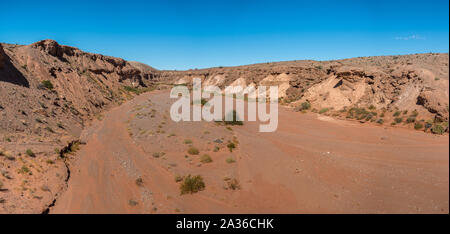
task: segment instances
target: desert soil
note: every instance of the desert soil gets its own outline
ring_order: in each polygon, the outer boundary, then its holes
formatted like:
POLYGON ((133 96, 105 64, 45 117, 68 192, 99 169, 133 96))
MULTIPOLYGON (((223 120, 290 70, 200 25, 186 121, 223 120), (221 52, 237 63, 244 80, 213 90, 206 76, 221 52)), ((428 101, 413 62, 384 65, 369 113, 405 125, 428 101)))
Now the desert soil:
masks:
POLYGON ((156 91, 143 94, 105 113, 103 119, 95 121, 81 133, 81 138, 85 143, 77 153, 77 158, 70 166, 70 178, 67 189, 57 198, 54 206, 50 208, 50 213, 280 213, 449 213, 449 135, 434 135, 408 129, 359 124, 310 113, 302 114, 280 106, 278 130, 272 133, 258 133, 258 122, 245 122, 243 126, 228 127, 212 122, 173 122, 168 113, 172 102, 167 91, 156 91), (176 182, 176 176, 202 175, 206 185, 205 190, 192 194, 180 195, 180 182, 176 182), (200 156, 207 154, 213 159, 210 163, 200 163, 200 156), (231 153, 226 146, 228 141, 235 141, 238 145, 231 153), (199 148, 199 155, 188 154, 187 149, 191 146, 199 148), (234 190, 229 185, 230 181, 235 182, 234 190))

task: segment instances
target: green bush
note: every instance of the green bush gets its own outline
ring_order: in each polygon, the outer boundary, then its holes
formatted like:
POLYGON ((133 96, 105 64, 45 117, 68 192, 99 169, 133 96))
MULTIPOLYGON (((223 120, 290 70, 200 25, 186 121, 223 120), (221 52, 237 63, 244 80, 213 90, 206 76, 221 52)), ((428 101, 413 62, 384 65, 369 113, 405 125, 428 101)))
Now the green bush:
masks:
POLYGON ((394 117, 395 115, 395 117, 400 115, 402 113, 400 111, 396 111, 393 115, 394 117))
POLYGON ((438 124, 434 124, 436 125, 433 125, 432 130, 431 128, 432 133, 441 135, 441 133, 442 135, 445 131, 444 127, 438 124))
POLYGON ((232 152, 232 150, 236 148, 236 144, 232 142, 230 142, 227 144, 227 148, 231 151, 230 152, 232 152))
POLYGON ((199 154, 199 150, 196 148, 192 146, 192 148, 191 146, 188 150, 188 153, 192 155, 198 155, 199 154))
POLYGON ((25 154, 31 157, 35 157, 35 153, 30 149, 27 149, 25 153, 27 153, 25 154))
POLYGON ((417 131, 418 130, 423 128, 423 124, 419 123, 415 123, 414 127, 417 131))
POLYGON ((19 170, 18 172, 24 174, 26 174, 30 172, 29 168, 27 166, 23 165, 19 170))
POLYGON ((205 186, 205 184, 202 177, 199 175, 193 176, 189 175, 185 177, 184 178, 184 179, 180 186, 181 195, 189 193, 191 194, 194 193, 204 190, 205 186))
POLYGON ((319 112, 319 114, 322 114, 328 111, 330 109, 328 108, 322 108, 319 112))
POLYGON ((403 118, 399 117, 398 117, 394 119, 395 123, 401 123, 403 120, 403 118))
POLYGON ((299 111, 308 110, 311 108, 311 104, 310 103, 306 101, 306 102, 301 103, 301 104, 297 110, 299 111))
POLYGON ((411 123, 415 122, 416 118, 411 116, 412 117, 408 117, 406 120, 406 123, 411 123))
POLYGON ((52 90, 54 87, 52 83, 50 82, 52 81, 46 80, 42 81, 41 83, 43 86, 44 87, 50 90, 52 90))
POLYGON ((200 157, 200 162, 205 163, 211 163, 213 161, 211 157, 207 154, 205 154, 200 157))

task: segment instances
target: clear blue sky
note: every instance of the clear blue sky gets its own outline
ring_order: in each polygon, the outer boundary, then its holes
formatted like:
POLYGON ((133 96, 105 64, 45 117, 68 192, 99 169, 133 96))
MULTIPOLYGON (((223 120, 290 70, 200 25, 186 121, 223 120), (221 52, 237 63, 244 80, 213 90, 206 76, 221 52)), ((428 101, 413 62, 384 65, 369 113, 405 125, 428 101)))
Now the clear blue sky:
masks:
POLYGON ((308 59, 324 60, 363 56, 402 54, 430 52, 449 52, 449 0, 441 1, 363 1, 267 1, 263 0, 247 1, 224 1, 220 0, 200 1, 138 1, 132 0, 110 1, 36 1, 0 0, 1 11, 0 18, 0 42, 27 44, 47 38, 56 40, 60 43, 77 47, 83 50, 143 62, 159 69, 183 69, 238 65, 262 62, 308 59))

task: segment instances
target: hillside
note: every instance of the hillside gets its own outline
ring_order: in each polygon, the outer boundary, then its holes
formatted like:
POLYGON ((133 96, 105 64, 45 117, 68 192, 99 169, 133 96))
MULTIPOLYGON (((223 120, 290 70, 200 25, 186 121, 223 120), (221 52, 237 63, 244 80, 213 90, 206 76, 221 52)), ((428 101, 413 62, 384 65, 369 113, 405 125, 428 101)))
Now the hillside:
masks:
POLYGON ((221 67, 183 71, 165 71, 155 69, 143 63, 126 61, 120 58, 84 52, 76 48, 59 44, 52 40, 44 40, 28 45, 0 44, 0 171, 0 213, 43 213, 67 185, 70 175, 70 165, 79 146, 84 141, 79 141, 82 131, 91 125, 94 120, 102 121, 105 111, 121 104, 146 91, 167 88, 173 84, 190 83, 193 77, 201 77, 204 85, 216 85, 222 88, 228 85, 279 85, 280 103, 294 110, 304 112, 315 112, 332 117, 371 123, 384 126, 396 125, 405 128, 416 128, 421 131, 440 133, 448 132, 449 104, 449 73, 448 69, 449 55, 433 53, 396 56, 365 57, 323 62, 307 60, 257 64, 233 67, 221 67))

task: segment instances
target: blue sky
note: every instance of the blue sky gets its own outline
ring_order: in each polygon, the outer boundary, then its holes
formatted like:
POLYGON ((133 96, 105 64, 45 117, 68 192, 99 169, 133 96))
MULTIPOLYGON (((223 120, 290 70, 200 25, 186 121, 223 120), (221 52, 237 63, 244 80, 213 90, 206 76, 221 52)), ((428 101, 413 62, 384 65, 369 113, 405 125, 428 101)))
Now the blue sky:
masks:
POLYGON ((47 38, 56 40, 60 43, 77 47, 85 51, 104 54, 142 62, 159 69, 184 69, 239 65, 273 61, 299 60, 303 59, 326 60, 362 56, 387 55, 432 52, 449 52, 449 1, 362 1, 267 1, 263 0, 233 1, 212 0, 208 1, 138 1, 134 0, 108 1, 40 1, 0 0, 2 11, 0 15, 0 42, 27 44, 47 38))

